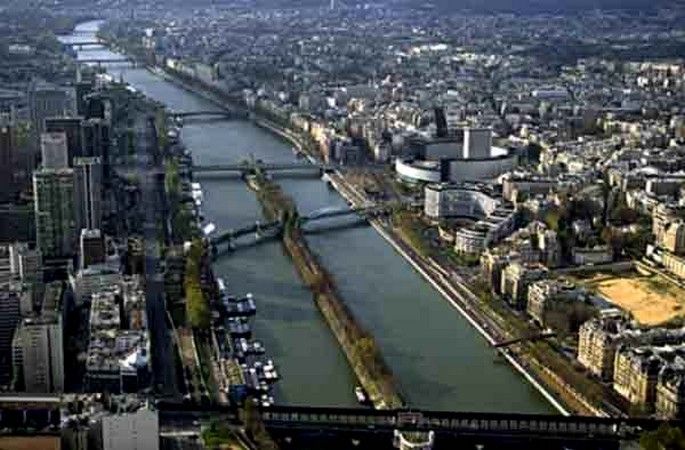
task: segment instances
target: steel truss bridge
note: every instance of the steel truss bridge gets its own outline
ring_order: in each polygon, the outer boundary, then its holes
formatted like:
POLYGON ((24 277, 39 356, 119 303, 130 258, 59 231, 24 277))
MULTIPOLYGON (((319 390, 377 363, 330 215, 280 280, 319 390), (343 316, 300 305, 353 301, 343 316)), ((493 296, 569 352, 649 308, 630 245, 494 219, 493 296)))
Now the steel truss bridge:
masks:
POLYGON ((93 40, 89 41, 84 41, 66 42, 62 44, 68 47, 75 47, 81 49, 88 46, 101 46, 105 45, 101 41, 97 40, 93 40))
POLYGON ((233 111, 225 110, 202 110, 198 111, 170 111, 169 114, 171 117, 178 118, 184 118, 193 119, 197 118, 210 119, 225 119, 227 120, 244 117, 244 115, 237 113, 233 111))
MULTIPOLYGON (((392 213, 394 207, 387 205, 376 205, 372 206, 355 208, 323 208, 312 212, 304 216, 299 217, 300 226, 310 223, 332 218, 348 216, 358 216, 366 220, 376 217, 384 216, 392 213)), ((259 237, 268 236, 276 236, 282 231, 283 225, 280 221, 275 221, 271 222, 258 222, 239 228, 217 233, 209 239, 211 245, 215 248, 219 245, 225 243, 229 243, 242 236, 253 234, 259 237)), ((318 226, 316 231, 320 231, 327 227, 318 226)))
POLYGON ((215 165, 193 165, 192 170, 193 174, 232 172, 241 173, 248 173, 252 171, 257 170, 269 173, 272 172, 312 172, 321 173, 334 170, 337 166, 329 164, 304 162, 268 163, 256 161, 258 162, 215 165))
MULTIPOLYGON (((272 434, 283 436, 326 434, 345 436, 361 436, 367 434, 385 433, 389 435, 395 430, 408 432, 417 431, 434 431, 438 438, 436 442, 443 439, 487 439, 491 442, 523 441, 529 444, 527 448, 535 448, 535 442, 542 440, 560 442, 569 448, 580 448, 568 443, 585 442, 591 444, 596 442, 617 444, 615 446, 602 444, 601 448, 617 448, 620 441, 638 439, 643 432, 654 430, 664 423, 680 427, 685 426, 685 421, 665 421, 648 418, 573 416, 536 414, 430 411, 413 409, 379 410, 364 408, 350 408, 287 406, 276 406, 261 409, 261 419, 272 434)), ((237 420, 237 415, 229 407, 215 406, 178 405, 161 402, 159 406, 161 420, 172 420, 176 423, 220 416, 227 420, 237 420)), ((486 448, 500 448, 495 445, 486 448)), ((600 448, 590 446, 581 448, 600 448)))
POLYGON ((80 59, 76 60, 77 63, 82 64, 96 64, 99 66, 105 64, 129 64, 135 66, 136 62, 132 58, 121 56, 122 57, 110 58, 92 58, 80 59))

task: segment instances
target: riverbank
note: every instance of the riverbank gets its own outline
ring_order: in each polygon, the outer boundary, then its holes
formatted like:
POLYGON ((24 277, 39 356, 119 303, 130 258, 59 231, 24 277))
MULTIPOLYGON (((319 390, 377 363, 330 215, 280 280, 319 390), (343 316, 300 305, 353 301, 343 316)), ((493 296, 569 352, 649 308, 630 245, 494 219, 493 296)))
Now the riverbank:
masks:
MULTIPOLYGON (((494 333, 499 327, 498 322, 488 317, 486 311, 481 311, 475 294, 464 285, 450 278, 446 271, 435 262, 422 256, 401 238, 398 232, 374 218, 370 223, 374 230, 390 244, 395 251, 399 254, 454 308, 459 312, 480 335, 492 346, 503 338, 494 333)), ((601 416, 608 416, 606 412, 594 406, 577 391, 559 376, 527 352, 511 349, 498 351, 500 355, 539 392, 558 411, 564 415, 575 414, 601 416)), ((353 206, 363 204, 366 196, 347 183, 341 174, 337 174, 331 178, 331 186, 353 206)))
POLYGON ((399 394, 391 371, 383 359, 373 336, 361 326, 338 292, 332 277, 321 264, 308 246, 299 229, 297 210, 294 201, 284 193, 277 184, 258 174, 248 177, 248 185, 256 192, 268 220, 280 220, 284 223, 283 238, 283 246, 293 262, 300 277, 312 292, 315 303, 338 342, 361 385, 367 393, 370 401, 376 409, 399 408, 403 403, 399 394))

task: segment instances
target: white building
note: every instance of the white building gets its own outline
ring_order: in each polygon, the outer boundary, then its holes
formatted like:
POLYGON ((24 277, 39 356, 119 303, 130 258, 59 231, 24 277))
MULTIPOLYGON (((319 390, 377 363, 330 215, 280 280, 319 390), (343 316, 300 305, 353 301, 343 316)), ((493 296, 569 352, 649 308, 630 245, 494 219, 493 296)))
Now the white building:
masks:
POLYGON ((40 137, 40 142, 42 162, 42 167, 52 169, 60 169, 68 167, 68 160, 67 137, 65 132, 51 132, 49 133, 42 133, 40 137))
POLYGON ((434 219, 440 219, 448 217, 464 217, 481 218, 491 215, 500 205, 500 201, 479 190, 454 184, 441 183, 427 185, 424 191, 425 193, 424 214, 428 217, 434 219))
POLYGON ((20 362, 24 380, 25 391, 31 393, 58 393, 64 391, 64 363, 62 321, 58 314, 47 313, 39 317, 23 319, 16 331, 13 344, 15 359, 20 362))
POLYGON ((102 446, 103 450, 159 450, 159 421, 158 412, 146 408, 142 408, 134 412, 122 413, 103 417, 102 422, 102 446))
POLYGON ((10 258, 10 266, 12 275, 19 278, 22 282, 31 282, 42 281, 42 255, 39 249, 30 249, 27 243, 14 243, 9 246, 10 258))

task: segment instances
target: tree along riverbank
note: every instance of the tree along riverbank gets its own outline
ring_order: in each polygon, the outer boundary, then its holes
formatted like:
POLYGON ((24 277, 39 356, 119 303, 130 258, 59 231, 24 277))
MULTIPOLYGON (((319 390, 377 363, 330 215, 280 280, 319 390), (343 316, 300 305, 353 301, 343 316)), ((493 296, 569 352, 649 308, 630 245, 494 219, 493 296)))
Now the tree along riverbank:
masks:
POLYGON ((293 261, 300 277, 312 292, 314 301, 337 340, 360 383, 367 393, 375 408, 381 409, 402 407, 403 402, 397 388, 392 372, 386 364, 372 335, 360 325, 339 294, 333 279, 309 248, 300 230, 297 209, 293 200, 283 192, 278 184, 257 173, 248 177, 248 184, 256 193, 268 220, 281 220, 284 225, 282 240, 284 248, 293 261))

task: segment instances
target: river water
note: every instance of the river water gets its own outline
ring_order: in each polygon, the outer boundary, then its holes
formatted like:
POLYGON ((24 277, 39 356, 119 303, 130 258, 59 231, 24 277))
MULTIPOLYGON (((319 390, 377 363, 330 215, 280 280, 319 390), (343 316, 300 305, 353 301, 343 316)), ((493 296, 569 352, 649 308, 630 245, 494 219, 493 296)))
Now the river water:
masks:
MULTIPOLYGON (((458 312, 429 285, 371 227, 358 227, 307 236, 310 245, 336 279, 342 295, 354 313, 376 338, 405 398, 412 407, 448 410, 550 413, 554 410, 535 389, 497 355, 458 312)), ((230 291, 236 294, 253 292, 259 308, 255 324, 256 337, 265 343, 268 355, 276 361, 282 375, 276 393, 278 403, 338 406, 354 406, 355 378, 335 340, 313 303, 310 292, 303 286, 279 243, 274 241, 244 248, 219 259, 214 266, 217 275, 227 280, 230 291)), ((290 145, 247 121, 188 121, 182 132, 182 138, 197 164, 232 163, 251 156, 270 162, 295 160, 290 145)), ((261 211, 253 193, 238 179, 200 178, 205 196, 203 213, 221 229, 245 225, 261 218, 261 211)), ((107 69, 117 78, 121 77, 136 89, 178 111, 215 109, 210 103, 181 89, 144 69, 112 65, 107 69)), ((310 179, 280 179, 283 188, 296 199, 300 212, 305 213, 324 207, 345 205, 345 201, 321 181, 310 179)), ((71 41, 91 41, 98 23, 92 22, 79 25, 71 41)), ((113 57, 111 51, 98 47, 81 50, 78 58, 113 57)))

